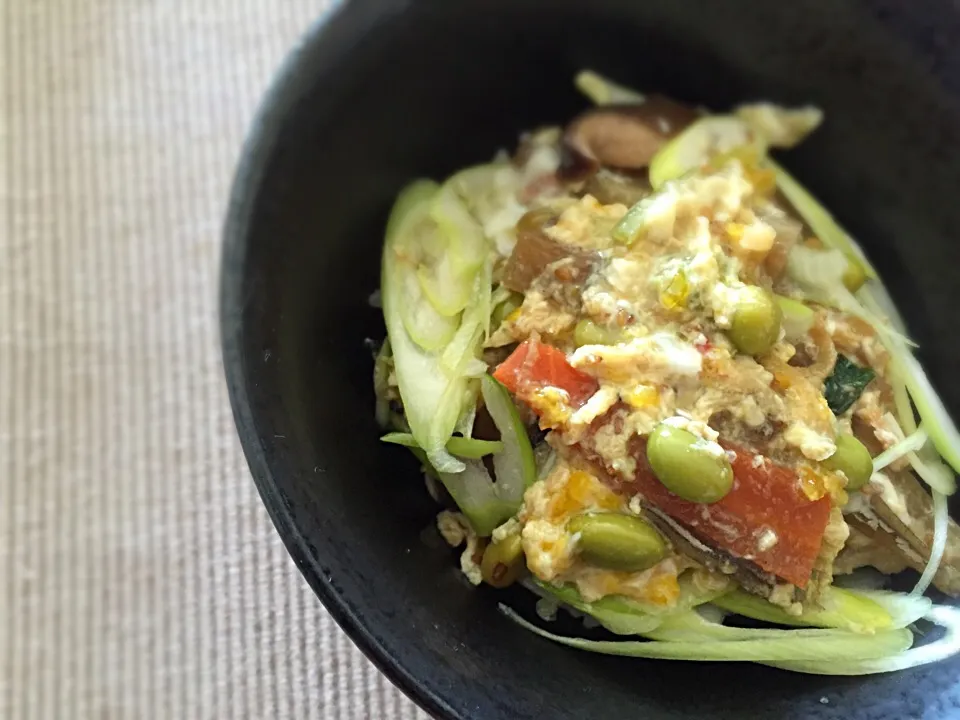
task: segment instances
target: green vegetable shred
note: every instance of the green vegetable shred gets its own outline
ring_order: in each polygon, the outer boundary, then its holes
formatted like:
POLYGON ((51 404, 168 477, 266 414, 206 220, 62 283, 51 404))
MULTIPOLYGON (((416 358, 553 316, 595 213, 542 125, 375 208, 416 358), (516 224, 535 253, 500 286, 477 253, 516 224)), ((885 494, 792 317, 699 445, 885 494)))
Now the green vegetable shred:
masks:
POLYGON ((825 381, 824 395, 830 408, 835 415, 839 415, 849 409, 860 396, 866 387, 875 377, 875 371, 857 365, 843 355, 838 355, 833 372, 825 381))

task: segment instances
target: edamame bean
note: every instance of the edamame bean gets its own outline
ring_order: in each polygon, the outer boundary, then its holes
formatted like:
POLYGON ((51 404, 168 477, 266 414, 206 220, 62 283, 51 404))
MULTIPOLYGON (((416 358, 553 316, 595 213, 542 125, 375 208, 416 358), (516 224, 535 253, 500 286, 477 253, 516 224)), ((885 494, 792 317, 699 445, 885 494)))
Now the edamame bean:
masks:
POLYGON ((733 470, 725 453, 715 453, 707 448, 704 441, 689 431, 661 422, 650 435, 647 446, 647 458, 658 480, 674 494, 691 502, 712 503, 721 499, 731 490, 733 482, 733 470))
POLYGON ((836 452, 824 461, 824 465, 833 470, 843 472, 847 479, 847 490, 856 490, 862 487, 871 477, 873 470, 873 463, 871 455, 865 446, 853 436, 848 434, 840 434, 836 439, 836 452))
POLYGON ((517 580, 525 567, 525 563, 521 538, 519 532, 503 538, 500 542, 492 542, 485 548, 481 562, 481 573, 483 581, 496 588, 505 588, 517 580))
POLYGON ((862 262, 857 257, 847 255, 847 267, 843 273, 841 278, 844 285, 850 292, 855 292, 861 288, 865 283, 867 279, 866 272, 862 262))
POLYGON ((782 311, 771 293, 757 286, 748 286, 740 291, 728 334, 729 338, 740 352, 751 355, 759 355, 768 351, 778 339, 782 317, 782 311))
POLYGON ((658 532, 641 519, 630 515, 610 513, 586 513, 571 519, 566 526, 570 533, 579 535, 576 548, 580 556, 589 564, 606 569, 632 572, 644 570, 654 565, 662 559, 666 552, 666 544, 658 532))

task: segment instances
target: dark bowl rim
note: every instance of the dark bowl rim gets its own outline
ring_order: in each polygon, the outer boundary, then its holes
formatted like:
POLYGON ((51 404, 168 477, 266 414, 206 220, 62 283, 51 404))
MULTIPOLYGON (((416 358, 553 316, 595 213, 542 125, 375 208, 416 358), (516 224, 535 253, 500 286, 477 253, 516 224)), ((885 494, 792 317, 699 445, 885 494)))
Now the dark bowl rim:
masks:
POLYGON ((422 684, 367 626, 364 620, 338 592, 310 551, 291 514, 282 502, 275 477, 257 432, 246 383, 246 369, 242 353, 244 330, 241 320, 244 304, 243 272, 250 243, 248 232, 253 206, 284 122, 294 108, 302 82, 306 56, 323 42, 330 50, 310 72, 319 74, 338 54, 337 47, 350 41, 351 32, 343 32, 341 41, 326 31, 331 24, 346 20, 348 7, 353 26, 372 21, 377 9, 356 0, 334 0, 334 4, 318 16, 286 56, 263 97, 241 149, 229 196, 223 230, 219 285, 219 323, 223 367, 234 420, 243 451, 259 494, 280 537, 300 572, 339 626, 387 678, 423 709, 442 720, 456 720, 460 717, 448 702, 422 684))

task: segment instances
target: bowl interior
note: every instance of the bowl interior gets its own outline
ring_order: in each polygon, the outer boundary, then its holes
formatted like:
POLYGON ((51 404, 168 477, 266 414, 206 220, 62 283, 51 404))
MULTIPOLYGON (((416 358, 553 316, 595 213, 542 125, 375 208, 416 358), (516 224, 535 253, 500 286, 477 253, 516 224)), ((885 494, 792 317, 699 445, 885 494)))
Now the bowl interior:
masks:
MULTIPOLYGON (((380 443, 373 413, 370 340, 384 335, 379 312, 367 303, 378 282, 382 231, 392 199, 407 180, 421 175, 439 179, 461 166, 488 160, 498 148, 512 148, 520 130, 564 122, 586 105, 570 82, 576 70, 590 66, 638 89, 655 90, 719 110, 751 98, 820 105, 827 112, 824 127, 784 161, 863 243, 899 303, 932 377, 951 408, 960 411, 960 382, 952 369, 960 344, 953 317, 960 295, 952 270, 958 266, 960 109, 946 70, 958 64, 956 50, 918 53, 905 19, 848 2, 693 2, 464 0, 457 3, 353 0, 332 15, 293 56, 266 103, 241 165, 227 227, 222 294, 225 361, 238 426, 254 475, 277 527, 308 580, 354 638, 404 689, 437 715, 460 718, 703 717, 905 717, 959 703, 958 658, 921 671, 859 679, 800 676, 752 665, 639 661, 578 653, 530 636, 497 613, 498 600, 529 609, 529 598, 472 587, 460 576, 455 556, 431 529, 434 511, 412 457, 380 443)), ((926 10, 900 14, 915 24, 926 10)))

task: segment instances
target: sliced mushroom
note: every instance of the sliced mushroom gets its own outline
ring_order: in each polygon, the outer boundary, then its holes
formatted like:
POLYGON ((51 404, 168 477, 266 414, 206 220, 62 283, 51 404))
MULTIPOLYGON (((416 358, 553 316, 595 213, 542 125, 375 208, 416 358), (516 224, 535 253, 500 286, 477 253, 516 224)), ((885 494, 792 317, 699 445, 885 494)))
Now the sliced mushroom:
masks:
POLYGON ((579 115, 567 126, 562 140, 563 158, 560 173, 562 179, 573 181, 585 179, 597 172, 601 166, 637 170, 645 168, 659 149, 698 117, 694 109, 659 95, 650 95, 644 103, 635 105, 611 105, 594 108, 579 115))
POLYGON ((897 537, 893 531, 884 527, 875 519, 868 519, 861 513, 856 513, 847 517, 850 535, 834 566, 834 572, 839 575, 852 573, 857 568, 868 566, 888 575, 896 574, 908 568, 922 571, 925 561, 906 544, 897 542, 897 537))
POLYGON ((550 266, 557 265, 558 281, 581 282, 593 271, 597 261, 597 253, 568 246, 552 238, 544 231, 557 217, 547 208, 527 212, 517 224, 517 242, 503 269, 502 284, 509 289, 518 292, 526 292, 532 283, 550 266))
POLYGON ((701 540, 688 528, 654 507, 646 507, 646 515, 649 520, 674 546, 681 554, 694 560, 711 570, 734 577, 738 584, 750 593, 769 598, 777 583, 777 578, 773 574, 765 572, 752 562, 739 558, 712 546, 701 540))

